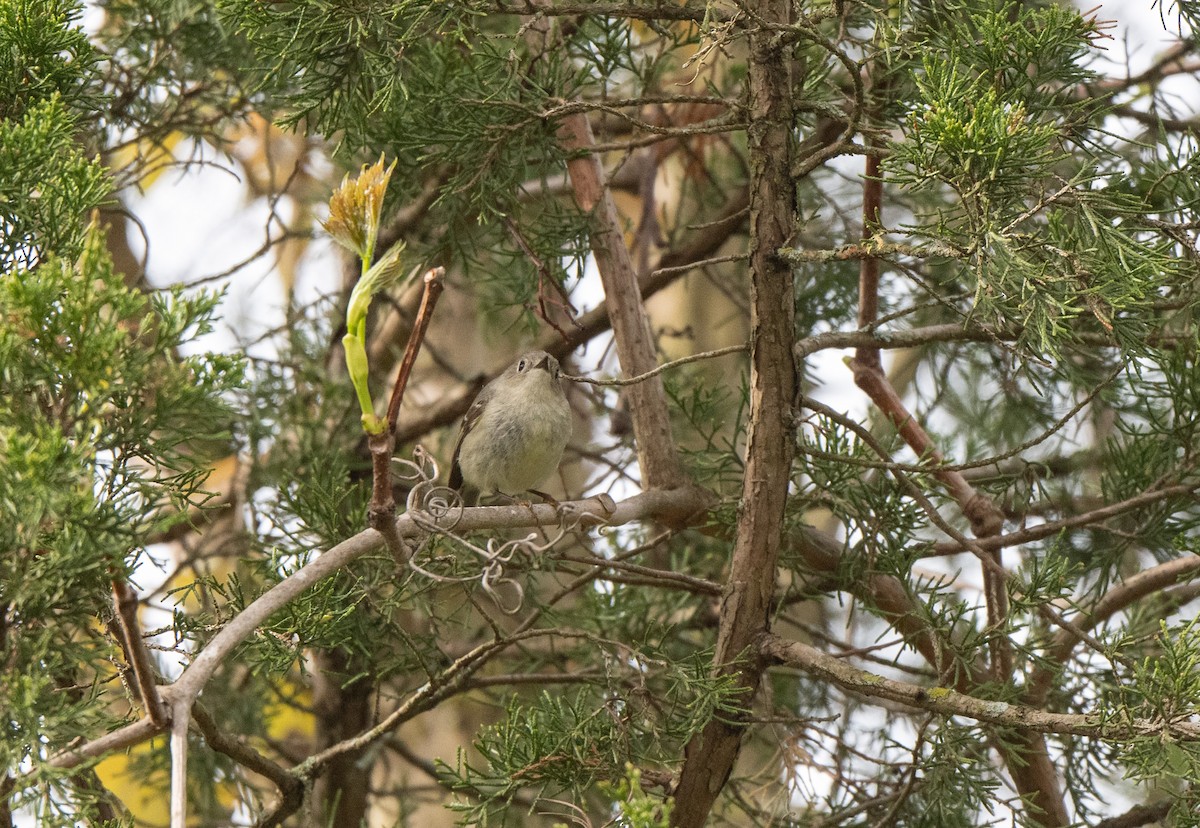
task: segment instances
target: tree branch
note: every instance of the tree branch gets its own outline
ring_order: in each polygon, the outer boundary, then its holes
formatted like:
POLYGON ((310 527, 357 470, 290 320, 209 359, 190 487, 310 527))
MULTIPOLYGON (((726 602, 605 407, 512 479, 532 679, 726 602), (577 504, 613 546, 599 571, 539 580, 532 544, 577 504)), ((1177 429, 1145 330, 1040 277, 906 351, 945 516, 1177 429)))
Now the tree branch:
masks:
POLYGON ((264 777, 277 786, 283 800, 298 807, 303 798, 303 785, 284 768, 239 739, 226 736, 221 730, 210 712, 201 703, 196 703, 192 708, 193 717, 207 744, 214 750, 227 756, 242 766, 264 777))
MULTIPOLYGON (((315 584, 368 553, 383 547, 383 537, 374 529, 366 529, 316 556, 312 561, 256 599, 216 634, 174 683, 159 689, 173 711, 182 710, 186 719, 197 696, 227 656, 271 616, 315 584)), ((710 505, 706 497, 692 488, 645 492, 616 504, 607 495, 562 504, 581 525, 618 525, 656 518, 661 515, 703 511, 710 505)), ((469 508, 441 517, 422 515, 420 525, 409 513, 396 520, 397 532, 404 539, 416 539, 428 535, 421 523, 460 533, 483 530, 557 525, 562 521, 559 511, 548 503, 469 508)), ((89 759, 141 743, 161 733, 164 729, 147 717, 84 744, 66 749, 46 760, 47 767, 72 768, 89 759)))
MULTIPOLYGON (((795 347, 798 361, 822 350, 855 348, 868 346, 883 349, 903 349, 917 347, 937 342, 970 342, 993 343, 1016 341, 1021 334, 1016 328, 996 330, 979 327, 968 327, 956 322, 903 330, 885 331, 832 331, 813 335, 798 341, 795 347)), ((1116 348, 1121 346, 1106 334, 1084 331, 1074 334, 1082 345, 1116 348)), ((1147 343, 1164 347, 1175 342, 1185 342, 1194 339, 1194 335, 1183 334, 1158 333, 1147 336, 1147 343)))
MULTIPOLYGON (((1090 631, 1118 612, 1149 595, 1179 583, 1200 571, 1200 555, 1175 559, 1139 572, 1111 589, 1098 599, 1088 612, 1071 620, 1075 626, 1090 631)), ((1043 704, 1061 667, 1066 664, 1078 642, 1078 638, 1066 630, 1060 630, 1047 648, 1044 659, 1030 677, 1026 700, 1035 706, 1043 704)))
MULTIPOLYGON (((985 549, 1006 548, 1053 536, 1067 529, 1084 527, 1168 498, 1193 496, 1200 487, 1200 482, 1188 484, 1178 484, 1148 491, 1100 508, 1066 518, 1003 534, 975 540, 972 545, 985 549)), ((930 556, 938 556, 958 554, 967 551, 961 542, 940 542, 933 546, 930 556)))
MULTIPOLYGON (((114 751, 123 750, 146 741, 161 733, 164 728, 147 716, 109 733, 76 746, 69 747, 51 756, 45 763, 48 768, 73 768, 91 759, 103 756, 114 751)), ((163 688, 164 694, 170 686, 163 688)))
POLYGON ((563 377, 575 382, 607 387, 625 387, 642 383, 660 374, 679 366, 735 353, 743 353, 750 349, 748 345, 734 345, 723 348, 687 356, 658 365, 653 369, 642 374, 622 379, 603 380, 584 377, 563 377))
POLYGON ((1168 736, 1183 741, 1200 741, 1200 725, 1182 720, 1170 721, 1137 719, 1105 724, 1100 715, 1054 713, 1023 705, 977 698, 945 687, 927 687, 891 679, 853 667, 808 645, 789 641, 773 635, 763 635, 758 643, 761 653, 769 659, 796 667, 812 675, 867 698, 881 699, 948 716, 959 716, 994 725, 1014 728, 1020 732, 1049 733, 1093 737, 1114 741, 1146 735, 1168 736))
POLYGON ((597 15, 657 21, 668 20, 701 22, 708 20, 722 21, 730 18, 728 13, 702 4, 661 2, 622 2, 618 0, 594 0, 590 2, 568 2, 564 0, 493 0, 493 8, 501 14, 559 16, 597 15))
POLYGON ((1093 828, 1137 828, 1154 823, 1160 823, 1172 809, 1172 804, 1169 800, 1151 805, 1138 805, 1121 815, 1096 822, 1093 828))
MULTIPOLYGON (((628 374, 642 374, 657 366, 656 349, 648 316, 640 297, 640 286, 618 222, 616 207, 607 188, 599 159, 592 151, 595 143, 586 114, 576 113, 561 120, 558 132, 559 143, 572 157, 566 162, 578 206, 591 217, 591 246, 604 287, 607 306, 622 369, 628 374)), ((629 389, 639 463, 645 488, 673 488, 683 484, 685 479, 671 432, 665 392, 660 379, 629 389)))

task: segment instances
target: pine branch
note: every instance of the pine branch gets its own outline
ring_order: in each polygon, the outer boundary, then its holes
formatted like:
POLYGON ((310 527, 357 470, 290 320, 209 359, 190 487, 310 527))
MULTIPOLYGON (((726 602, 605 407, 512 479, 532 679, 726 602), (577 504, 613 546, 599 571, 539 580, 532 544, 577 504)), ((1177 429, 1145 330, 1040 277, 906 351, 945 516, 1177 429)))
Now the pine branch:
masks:
MULTIPOLYGON (((1200 481, 1191 483, 1164 485, 1084 513, 999 535, 978 539, 971 543, 987 550, 1012 547, 1053 536, 1068 529, 1085 527, 1168 499, 1192 497, 1200 488, 1200 481)), ((962 542, 939 542, 932 547, 929 555, 938 556, 958 554, 967 550, 962 542)))
MULTIPOLYGON (((851 585, 855 594, 877 609, 880 613, 927 662, 943 680, 953 680, 955 687, 964 692, 976 684, 971 665, 954 664, 953 659, 956 643, 948 632, 929 623, 918 610, 908 586, 897 577, 870 571, 865 578, 858 579, 851 585)), ((842 546, 834 537, 810 528, 794 531, 788 538, 789 546, 799 552, 806 564, 818 573, 833 574, 838 573, 843 564, 842 546)))
MULTIPOLYGON (((1092 630, 1112 616, 1148 596, 1177 584, 1200 571, 1200 555, 1171 560, 1141 571, 1129 577, 1096 600, 1091 608, 1072 620, 1079 629, 1092 630)), ((1079 640, 1067 630, 1058 633, 1046 649, 1046 656, 1030 676, 1026 697, 1029 703, 1036 706, 1044 702, 1050 691, 1059 667, 1066 664, 1079 640)))
POLYGON ((593 15, 658 21, 669 20, 700 22, 711 19, 720 20, 728 19, 728 13, 713 9, 709 6, 689 3, 653 2, 609 2, 602 0, 591 2, 570 2, 555 0, 486 0, 498 14, 561 16, 593 15))

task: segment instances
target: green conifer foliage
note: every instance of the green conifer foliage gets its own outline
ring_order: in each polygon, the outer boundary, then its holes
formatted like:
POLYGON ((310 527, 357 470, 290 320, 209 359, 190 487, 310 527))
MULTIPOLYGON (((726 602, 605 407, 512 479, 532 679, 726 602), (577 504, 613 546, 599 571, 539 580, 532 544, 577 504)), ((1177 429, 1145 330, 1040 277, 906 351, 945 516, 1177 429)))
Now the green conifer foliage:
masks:
POLYGON ((88 7, 51 0, 0 0, 0 826, 138 820, 137 806, 94 764, 131 749, 132 778, 162 801, 169 767, 188 769, 174 800, 198 824, 705 826, 1200 826, 1200 643, 1195 620, 1200 548, 1200 155, 1196 141, 1197 3, 1144 4, 1164 22, 1162 41, 1126 51, 1102 16, 1049 0, 712 0, 311 0, 107 0, 88 7), (468 510, 434 484, 481 378, 529 347, 546 348, 575 373, 636 373, 685 354, 710 353, 639 379, 640 394, 570 383, 578 424, 555 496, 603 495, 558 511, 543 503, 468 510), (270 214, 263 249, 222 276, 237 295, 261 260, 293 275, 295 260, 324 262, 308 295, 286 276, 277 326, 218 355, 204 335, 269 310, 199 287, 152 288, 122 227, 162 157, 181 167, 232 169, 270 214), (448 296, 435 312, 394 436, 383 414, 418 307, 422 272, 445 267, 448 296), (367 519, 380 437, 396 438, 390 479, 397 529, 367 519), (335 267, 317 254, 330 234, 352 252, 335 267))

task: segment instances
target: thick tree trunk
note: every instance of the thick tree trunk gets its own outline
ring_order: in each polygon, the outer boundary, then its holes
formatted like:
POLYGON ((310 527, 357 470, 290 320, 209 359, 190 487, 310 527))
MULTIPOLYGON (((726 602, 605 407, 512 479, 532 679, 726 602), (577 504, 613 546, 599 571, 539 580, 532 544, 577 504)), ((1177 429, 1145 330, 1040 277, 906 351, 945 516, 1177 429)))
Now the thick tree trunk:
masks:
MULTIPOLYGON (((751 355, 751 416, 737 535, 729 578, 722 604, 714 669, 718 674, 733 675, 742 689, 741 703, 748 712, 758 689, 764 668, 752 645, 769 626, 768 614, 776 582, 776 566, 794 449, 792 415, 795 388, 794 333, 794 297, 792 268, 776 254, 793 232, 794 191, 790 170, 792 118, 790 63, 777 32, 759 28, 750 35, 749 116, 748 138, 752 176, 750 197, 751 355)), ((704 826, 714 803, 728 779, 740 749, 745 724, 725 716, 713 719, 686 747, 685 762, 677 788, 672 824, 684 828, 704 826)), ((786 24, 791 18, 789 0, 761 0, 753 12, 762 22, 786 24)))
MULTIPOLYGON (((321 651, 317 656, 320 671, 314 676, 313 691, 314 712, 317 718, 317 752, 362 732, 372 725, 370 699, 374 683, 363 675, 344 685, 347 677, 358 672, 350 667, 351 658, 343 649, 321 651)), ((370 769, 359 765, 360 752, 350 752, 336 759, 316 781, 314 788, 316 803, 328 825, 334 828, 359 828, 366 814, 370 769)))

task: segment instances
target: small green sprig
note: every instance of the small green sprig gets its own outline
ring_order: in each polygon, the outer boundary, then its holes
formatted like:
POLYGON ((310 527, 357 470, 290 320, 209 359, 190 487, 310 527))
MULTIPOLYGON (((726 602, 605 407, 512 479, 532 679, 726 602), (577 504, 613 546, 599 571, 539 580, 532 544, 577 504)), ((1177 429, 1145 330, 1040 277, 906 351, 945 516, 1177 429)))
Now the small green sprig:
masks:
POLYGON ((348 174, 329 200, 330 216, 322 224, 335 240, 358 255, 362 262, 362 274, 351 295, 347 310, 347 333, 343 339, 347 368, 361 409, 363 429, 370 434, 381 434, 386 427, 386 422, 375 414, 368 384, 369 369, 366 351, 366 320, 372 298, 395 279, 399 272, 404 245, 398 242, 372 265, 377 241, 383 200, 395 163, 385 168, 382 155, 376 163, 365 167, 357 177, 351 180, 348 174))

